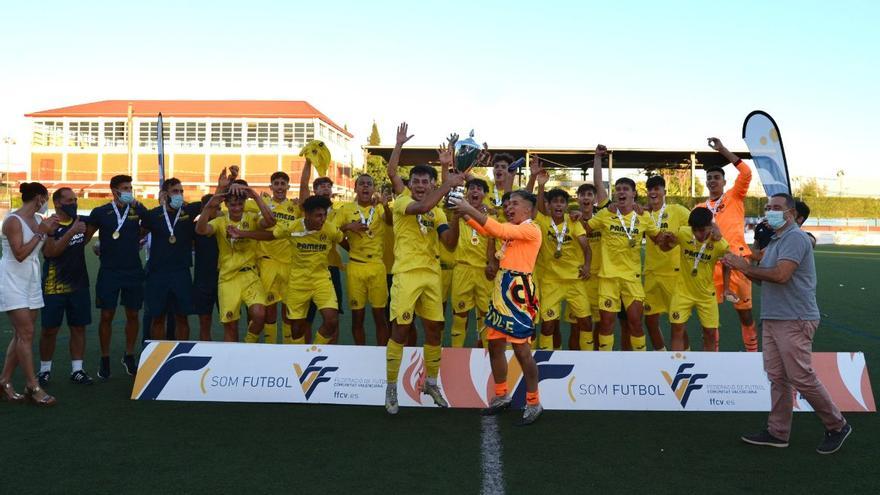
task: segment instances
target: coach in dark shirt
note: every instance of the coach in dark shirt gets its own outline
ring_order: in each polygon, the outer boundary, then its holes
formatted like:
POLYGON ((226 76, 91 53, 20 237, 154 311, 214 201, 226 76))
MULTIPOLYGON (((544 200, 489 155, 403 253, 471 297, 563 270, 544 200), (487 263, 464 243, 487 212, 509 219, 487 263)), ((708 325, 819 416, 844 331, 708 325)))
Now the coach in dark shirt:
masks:
POLYGON ((164 181, 160 193, 160 205, 146 213, 141 223, 143 229, 151 234, 150 252, 146 270, 145 299, 147 310, 152 318, 151 327, 151 337, 155 340, 165 339, 165 321, 166 315, 173 312, 175 321, 175 336, 177 340, 189 340, 189 328, 187 316, 191 312, 192 292, 190 269, 192 265, 192 251, 194 232, 194 220, 201 208, 200 203, 186 204, 183 199, 183 186, 177 178, 171 178, 164 181))
POLYGON ((118 175, 111 178, 110 187, 113 197, 112 202, 93 209, 88 219, 87 237, 98 230, 100 245, 100 264, 96 285, 96 307, 101 310, 99 329, 101 360, 98 376, 106 381, 111 376, 109 356, 113 320, 117 305, 121 302, 125 308, 126 318, 125 332, 126 336, 126 351, 122 361, 128 375, 134 375, 138 369, 134 356, 134 350, 139 327, 138 313, 143 304, 143 289, 144 275, 139 252, 141 235, 140 221, 147 212, 146 208, 135 200, 132 191, 131 176, 118 175))
MULTIPOLYGON (((212 236, 194 235, 194 265, 192 285, 193 303, 193 313, 199 317, 199 339, 203 341, 210 341, 214 308, 218 305, 217 299, 218 295, 218 262, 219 254, 216 239, 212 236)), ((207 194, 201 198, 201 206, 208 203, 213 195, 207 194)))

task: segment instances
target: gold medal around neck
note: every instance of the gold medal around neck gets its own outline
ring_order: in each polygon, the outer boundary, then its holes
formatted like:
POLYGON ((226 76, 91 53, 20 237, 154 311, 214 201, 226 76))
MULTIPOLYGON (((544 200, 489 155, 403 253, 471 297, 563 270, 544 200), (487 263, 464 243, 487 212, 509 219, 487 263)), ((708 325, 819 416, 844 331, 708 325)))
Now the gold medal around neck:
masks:
POLYGON ((629 247, 632 248, 636 247, 637 243, 635 239, 630 239, 629 242, 629 247))
POLYGON ((478 237, 473 237, 472 235, 471 240, 471 244, 475 246, 478 246, 480 241, 478 237))
POLYGON ((502 260, 504 256, 504 252, 500 250, 495 252, 495 258, 499 260, 502 260))
POLYGON ((562 251, 560 250, 556 250, 554 253, 554 257, 558 259, 562 257, 562 251))
POLYGON ((697 268, 693 268, 691 271, 691 275, 694 277, 696 277, 698 274, 698 270, 697 268))
POLYGON ((423 235, 428 233, 428 228, 424 225, 420 225, 420 231, 423 235))
POLYGON ((172 235, 170 237, 169 235, 168 242, 171 244, 175 244, 177 240, 176 237, 177 236, 172 235))
POLYGON ((111 236, 112 238, 112 239, 116 240, 120 238, 120 232, 118 231, 114 231, 111 236))
POLYGON ((374 238, 374 233, 371 229, 367 229, 366 232, 366 236, 369 238, 374 238))

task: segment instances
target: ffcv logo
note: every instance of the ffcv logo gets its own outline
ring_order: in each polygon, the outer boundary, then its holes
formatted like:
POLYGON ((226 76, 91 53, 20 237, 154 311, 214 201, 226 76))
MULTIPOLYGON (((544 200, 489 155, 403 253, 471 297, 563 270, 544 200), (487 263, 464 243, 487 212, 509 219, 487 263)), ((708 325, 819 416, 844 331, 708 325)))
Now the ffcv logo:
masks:
POLYGON ((338 370, 337 366, 320 366, 320 364, 327 359, 327 356, 315 356, 304 369, 298 363, 294 363, 294 367, 306 400, 308 400, 318 386, 322 383, 330 381, 330 374, 338 370))
POLYGON ((674 376, 672 376, 666 371, 662 371, 662 374, 684 409, 692 392, 703 388, 703 385, 697 382, 710 376, 706 373, 691 373, 689 370, 695 366, 695 363, 682 363, 678 368, 674 376))

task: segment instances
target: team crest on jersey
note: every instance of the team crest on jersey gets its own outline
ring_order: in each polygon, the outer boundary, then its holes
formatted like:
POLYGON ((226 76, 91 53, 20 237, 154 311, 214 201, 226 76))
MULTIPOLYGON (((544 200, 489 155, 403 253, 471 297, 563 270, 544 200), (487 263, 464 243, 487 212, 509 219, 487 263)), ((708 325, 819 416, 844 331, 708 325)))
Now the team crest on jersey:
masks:
POLYGON ((246 229, 249 228, 249 223, 246 221, 242 223, 242 227, 246 229))
POLYGON ((273 293, 269 293, 267 296, 269 302, 273 302, 275 299, 275 295, 273 293))
POLYGON ((604 306, 607 308, 611 308, 612 304, 611 300, 607 299, 604 302, 604 306))
POLYGON ((465 305, 465 302, 463 301, 459 301, 458 305, 459 309, 464 309, 465 305))
POLYGON ((401 316, 402 320, 405 321, 410 321, 412 318, 412 314, 409 312, 404 312, 401 316))
POLYGON ((547 313, 548 318, 553 318, 555 317, 555 313, 553 309, 549 309, 548 308, 547 313))
POLYGON ((228 319, 233 317, 233 313, 231 311, 227 311, 225 316, 226 316, 227 320, 228 319))
POLYGON ((358 301, 355 299, 351 299, 350 301, 350 305, 353 306, 353 307, 358 305, 358 301))
POLYGON ((647 304, 646 304, 644 309, 646 310, 644 311, 651 311, 651 306, 647 304))
POLYGON ((322 234, 319 235, 319 240, 322 241, 322 242, 327 240, 327 239, 326 235, 322 233, 322 234))
POLYGON ((678 320, 680 318, 680 314, 677 312, 673 312, 672 315, 672 319, 674 320, 678 320))

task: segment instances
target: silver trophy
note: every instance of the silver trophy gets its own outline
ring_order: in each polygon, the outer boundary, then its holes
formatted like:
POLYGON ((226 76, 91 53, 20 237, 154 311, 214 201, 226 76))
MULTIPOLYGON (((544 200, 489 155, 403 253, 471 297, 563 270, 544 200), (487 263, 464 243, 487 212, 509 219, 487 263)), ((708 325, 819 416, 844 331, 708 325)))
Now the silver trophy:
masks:
MULTIPOLYGON (((467 138, 456 142, 454 148, 455 153, 454 162, 455 169, 460 172, 465 172, 474 166, 480 154, 481 146, 474 137, 474 130, 471 130, 467 138)), ((460 200, 465 197, 466 190, 464 186, 455 186, 447 195, 446 203, 448 207, 452 204, 450 199, 455 198, 460 200)))

